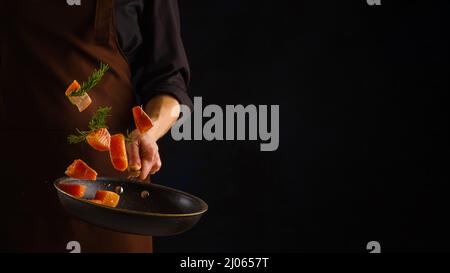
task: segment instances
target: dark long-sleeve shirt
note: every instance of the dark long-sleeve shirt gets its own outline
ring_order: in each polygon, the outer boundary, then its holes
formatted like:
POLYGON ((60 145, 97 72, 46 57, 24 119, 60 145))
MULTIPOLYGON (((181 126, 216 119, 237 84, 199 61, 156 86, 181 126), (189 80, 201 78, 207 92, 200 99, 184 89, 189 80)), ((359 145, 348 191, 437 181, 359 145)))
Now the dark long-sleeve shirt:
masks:
POLYGON ((181 38, 178 0, 115 0, 116 22, 119 43, 131 66, 134 89, 140 101, 144 106, 152 97, 162 94, 167 94, 176 98, 179 102, 192 108, 192 102, 187 93, 190 73, 187 58, 181 38))

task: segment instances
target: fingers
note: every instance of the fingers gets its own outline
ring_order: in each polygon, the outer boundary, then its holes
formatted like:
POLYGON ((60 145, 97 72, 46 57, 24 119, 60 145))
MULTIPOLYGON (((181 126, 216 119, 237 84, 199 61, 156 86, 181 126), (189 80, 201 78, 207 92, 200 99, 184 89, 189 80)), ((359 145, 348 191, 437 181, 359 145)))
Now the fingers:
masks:
POLYGON ((127 145, 128 154, 129 160, 129 167, 130 171, 137 171, 141 170, 141 161, 139 149, 139 142, 136 140, 132 140, 134 141, 128 144, 127 145))
POLYGON ((152 167, 152 165, 151 161, 145 160, 142 163, 142 167, 139 179, 144 180, 146 180, 149 174, 152 167))
POLYGON ((148 175, 150 174, 153 169, 155 164, 159 158, 158 147, 150 142, 142 142, 140 147, 141 151, 141 163, 142 167, 141 172, 140 179, 143 180, 147 179, 148 175))
POLYGON ((133 140, 131 143, 127 144, 128 155, 129 159, 129 171, 137 177, 138 175, 140 180, 145 180, 150 174, 154 174, 160 170, 162 164, 158 150, 158 145, 147 135, 142 135, 135 131, 134 131, 131 136, 133 140))
POLYGON ((157 153, 154 160, 154 164, 150 172, 151 176, 152 175, 156 173, 161 169, 162 165, 162 161, 161 161, 159 153, 157 153))
POLYGON ((140 179, 143 180, 147 179, 147 178, 149 174, 153 175, 159 171, 162 165, 162 164, 159 153, 156 150, 150 160, 150 156, 142 159, 142 168, 140 176, 140 179))

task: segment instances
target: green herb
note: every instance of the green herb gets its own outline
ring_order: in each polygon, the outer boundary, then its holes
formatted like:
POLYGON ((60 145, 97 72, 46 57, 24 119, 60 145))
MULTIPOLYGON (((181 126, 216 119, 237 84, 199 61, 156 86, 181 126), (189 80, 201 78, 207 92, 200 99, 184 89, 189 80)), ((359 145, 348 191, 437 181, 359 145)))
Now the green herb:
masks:
POLYGON ((77 128, 77 135, 69 135, 68 140, 69 144, 75 144, 79 143, 84 142, 87 136, 91 133, 99 129, 106 128, 108 128, 106 124, 106 119, 109 115, 111 111, 112 107, 101 107, 94 113, 92 118, 88 125, 89 129, 88 131, 82 131, 77 128))
POLYGON ((69 145, 70 144, 77 144, 85 141, 87 136, 88 136, 90 132, 86 131, 81 131, 78 129, 76 129, 78 133, 78 135, 70 135, 68 138, 69 145))
POLYGON ((109 115, 111 111, 112 108, 110 107, 101 107, 95 112, 90 122, 89 123, 89 129, 92 131, 103 128, 108 128, 106 124, 106 119, 109 115))
POLYGON ((75 91, 70 94, 71 97, 78 96, 82 96, 95 87, 100 81, 106 73, 110 68, 110 66, 106 64, 101 63, 99 69, 94 71, 92 75, 89 78, 87 82, 83 82, 78 90, 75 91))
POLYGON ((133 140, 131 134, 127 128, 127 133, 125 138, 125 142, 128 144, 132 144, 133 142, 133 140))

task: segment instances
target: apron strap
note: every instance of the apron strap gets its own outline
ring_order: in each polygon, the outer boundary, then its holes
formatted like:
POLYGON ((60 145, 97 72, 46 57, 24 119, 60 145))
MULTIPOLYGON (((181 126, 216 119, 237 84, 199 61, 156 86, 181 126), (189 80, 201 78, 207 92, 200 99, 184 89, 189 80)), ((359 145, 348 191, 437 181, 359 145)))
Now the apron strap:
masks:
POLYGON ((96 12, 95 25, 95 39, 97 43, 102 44, 109 44, 111 36, 113 24, 112 23, 113 18, 114 6, 113 0, 97 0, 96 12))

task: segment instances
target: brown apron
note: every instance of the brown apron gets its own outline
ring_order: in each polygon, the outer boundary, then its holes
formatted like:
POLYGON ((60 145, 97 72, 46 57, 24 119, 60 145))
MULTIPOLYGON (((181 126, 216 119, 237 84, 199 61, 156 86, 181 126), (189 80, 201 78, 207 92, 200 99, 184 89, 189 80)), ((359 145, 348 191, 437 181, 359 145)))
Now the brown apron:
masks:
POLYGON ((55 178, 63 176, 66 168, 74 159, 83 159, 103 176, 120 176, 111 166, 108 153, 96 152, 85 144, 67 145, 66 137, 77 128, 85 129, 94 111, 101 106, 112 106, 112 115, 108 122, 112 133, 125 132, 132 120, 131 107, 136 104, 131 85, 129 65, 119 47, 115 27, 113 0, 82 0, 80 5, 69 5, 67 0, 23 0, 19 1, 1 1, 0 12, 1 27, 0 40, 1 51, 0 96, 0 143, 3 157, 0 161, 1 194, 0 199, 2 214, 0 229, 0 251, 65 252, 69 241, 79 241, 82 252, 152 252, 151 238, 118 233, 92 226, 70 217, 62 208, 57 199, 52 183, 55 178), (111 69, 98 86, 89 93, 94 103, 82 114, 64 97, 64 91, 73 80, 85 81, 101 61, 109 64, 111 69))

